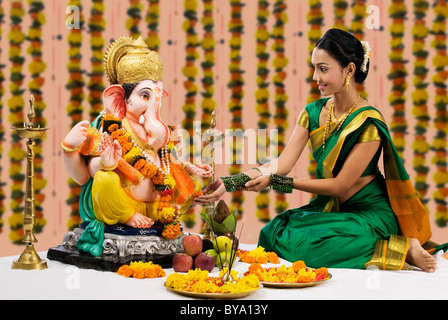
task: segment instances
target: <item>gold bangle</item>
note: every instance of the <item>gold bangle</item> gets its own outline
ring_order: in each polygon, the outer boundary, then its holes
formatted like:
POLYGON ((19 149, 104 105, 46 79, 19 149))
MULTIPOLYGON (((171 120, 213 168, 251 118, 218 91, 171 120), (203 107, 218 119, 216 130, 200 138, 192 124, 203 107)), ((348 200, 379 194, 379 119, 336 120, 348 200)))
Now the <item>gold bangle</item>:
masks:
POLYGON ((61 147, 64 151, 69 152, 74 152, 79 150, 80 148, 80 146, 75 147, 73 148, 74 147, 69 147, 65 145, 65 141, 62 141, 61 143, 61 147))
POLYGON ((110 167, 103 166, 105 165, 103 163, 100 157, 99 164, 99 165, 102 170, 109 171, 116 169, 118 165, 118 162, 114 165, 110 167))

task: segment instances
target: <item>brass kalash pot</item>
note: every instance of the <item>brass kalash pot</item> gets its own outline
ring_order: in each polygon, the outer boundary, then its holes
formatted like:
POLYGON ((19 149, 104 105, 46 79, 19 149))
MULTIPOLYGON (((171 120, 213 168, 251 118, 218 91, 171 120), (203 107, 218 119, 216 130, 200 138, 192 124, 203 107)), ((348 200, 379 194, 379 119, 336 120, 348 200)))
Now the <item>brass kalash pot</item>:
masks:
POLYGON ((24 251, 17 260, 13 261, 12 269, 35 270, 42 270, 47 268, 47 262, 39 257, 34 248, 33 242, 34 243, 38 242, 34 234, 35 218, 35 207, 34 172, 34 159, 35 155, 33 149, 35 144, 34 140, 42 138, 48 128, 34 128, 33 121, 35 117, 34 106, 34 96, 31 96, 30 101, 30 109, 28 115, 29 123, 22 128, 13 127, 12 129, 16 131, 19 136, 28 140, 26 144, 27 148, 26 186, 26 194, 24 214, 24 222, 25 234, 22 242, 26 243, 26 247, 24 251))

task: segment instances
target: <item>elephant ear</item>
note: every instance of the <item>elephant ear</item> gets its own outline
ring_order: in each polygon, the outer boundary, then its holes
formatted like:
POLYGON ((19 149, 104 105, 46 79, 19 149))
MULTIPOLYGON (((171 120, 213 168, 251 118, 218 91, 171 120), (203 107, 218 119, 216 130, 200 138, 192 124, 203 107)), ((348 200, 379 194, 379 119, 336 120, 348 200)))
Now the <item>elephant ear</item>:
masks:
POLYGON ((125 91, 121 85, 112 85, 104 90, 103 95, 103 100, 105 112, 109 114, 113 114, 116 117, 121 120, 125 116, 126 110, 125 95, 125 91))

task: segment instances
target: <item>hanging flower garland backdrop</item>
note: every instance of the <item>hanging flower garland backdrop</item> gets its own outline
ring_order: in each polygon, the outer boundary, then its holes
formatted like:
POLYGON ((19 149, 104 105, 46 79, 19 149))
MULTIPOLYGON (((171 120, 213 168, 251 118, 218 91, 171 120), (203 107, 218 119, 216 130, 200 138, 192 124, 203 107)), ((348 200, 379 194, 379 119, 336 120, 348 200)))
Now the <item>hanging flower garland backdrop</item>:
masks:
MULTIPOLYGON (((30 45, 26 51, 31 54, 32 60, 29 65, 28 69, 31 75, 31 80, 28 84, 28 87, 35 100, 34 107, 35 113, 34 126, 46 127, 46 120, 43 115, 43 111, 46 109, 46 105, 41 88, 44 82, 42 74, 46 68, 46 64, 42 59, 42 26, 45 24, 44 5, 42 0, 29 0, 29 14, 31 18, 31 25, 28 33, 27 40, 30 41, 30 45)), ((36 219, 34 233, 41 233, 43 228, 46 224, 46 220, 43 215, 43 209, 42 204, 45 198, 44 189, 47 183, 43 173, 43 155, 42 144, 46 137, 45 135, 42 139, 36 140, 34 148, 35 155, 34 166, 35 211, 36 219)))
MULTIPOLYGON (((13 126, 22 127, 25 120, 23 113, 24 104, 25 102, 23 96, 24 90, 22 87, 24 76, 22 72, 25 58, 22 54, 22 46, 25 40, 25 35, 22 30, 22 19, 25 14, 22 1, 14 1, 11 5, 10 13, 11 25, 11 29, 8 36, 10 46, 9 51, 9 59, 12 64, 10 71, 10 86, 11 96, 8 100, 9 113, 8 122, 13 126)), ((12 213, 8 220, 10 228, 10 232, 9 237, 12 242, 19 244, 24 235, 23 224, 23 216, 24 184, 25 176, 22 170, 22 164, 26 154, 22 146, 22 140, 15 131, 11 131, 11 148, 9 152, 10 162, 11 193, 10 206, 12 213)))
MULTIPOLYGON (((5 79, 3 71, 4 65, 0 64, 0 160, 3 156, 3 142, 5 134, 4 124, 3 109, 4 106, 3 101, 3 97, 5 92, 3 82, 4 84, 5 79)), ((5 183, 0 179, 0 233, 4 232, 3 231, 3 227, 4 223, 3 216, 5 212, 5 207, 4 202, 5 198, 5 193, 4 189, 5 183)), ((2 5, 2 1, 0 0, 0 41, 2 37, 2 29, 4 21, 4 10, 2 5)), ((3 168, 0 166, 0 178, 3 168)), ((0 47, 0 55, 2 51, 0 47)))
MULTIPOLYGON (((184 11, 183 15, 185 19, 183 23, 183 30, 185 31, 186 41, 186 65, 182 68, 182 72, 186 79, 184 82, 184 88, 186 89, 185 100, 184 104, 182 108, 185 114, 185 118, 182 122, 182 128, 188 132, 189 140, 188 142, 189 148, 190 161, 193 161, 196 150, 194 149, 193 138, 193 123, 197 112, 196 97, 198 91, 198 87, 196 81, 198 70, 195 64, 199 56, 196 48, 199 46, 199 42, 195 27, 197 20, 197 14, 198 0, 184 0, 184 11)), ((185 223, 191 226, 193 226, 195 222, 195 211, 191 208, 182 218, 185 223)))
MULTIPOLYGON (((82 38, 83 40, 82 31, 84 27, 84 18, 82 12, 81 0, 69 0, 68 5, 76 6, 79 10, 79 28, 71 28, 67 40, 69 45, 68 54, 68 61, 67 66, 69 74, 69 78, 65 88, 70 92, 69 102, 66 108, 67 113, 71 120, 70 129, 77 123, 82 120, 83 114, 83 105, 84 95, 83 88, 85 84, 83 77, 83 71, 81 65, 82 56, 81 54, 82 38)), ((79 215, 79 199, 81 191, 81 187, 72 179, 69 176, 68 181, 70 191, 66 202, 70 207, 70 217, 67 223, 68 230, 72 230, 78 226, 82 221, 79 215)))
MULTIPOLYGON (((350 28, 350 32, 360 41, 362 41, 364 37, 364 21, 366 14, 366 0, 355 0, 352 7, 353 17, 350 28)), ((365 87, 363 83, 356 83, 356 88, 359 94, 363 99, 367 99, 369 94, 365 91, 365 87)))
POLYGON ((90 35, 90 43, 92 52, 91 63, 91 68, 90 79, 87 87, 89 90, 88 102, 90 103, 90 108, 89 112, 90 116, 90 121, 93 121, 103 109, 102 100, 102 95, 105 88, 104 81, 104 70, 103 59, 105 43, 105 40, 102 36, 102 32, 105 30, 106 22, 103 16, 104 12, 104 5, 103 0, 92 0, 92 5, 90 18, 88 22, 88 27, 90 35))
MULTIPOLYGON (((448 101, 446 88, 448 59, 446 49, 446 21, 448 9, 447 0, 433 1, 413 0, 413 23, 406 22, 410 0, 394 0, 386 6, 391 24, 388 30, 391 36, 389 57, 390 67, 388 77, 393 87, 388 99, 393 112, 389 126, 396 146, 402 159, 407 139, 411 139, 413 179, 416 190, 425 205, 435 204, 435 211, 429 213, 440 227, 448 225, 447 120, 448 101), (407 81, 406 54, 404 38, 407 33, 412 33, 412 53, 413 71, 412 92, 407 81), (410 113, 415 117, 414 136, 408 130, 407 120, 410 113), (407 94, 411 100, 413 110, 405 110, 407 94), (435 135, 429 138, 430 125, 435 135), (429 27, 429 13, 434 17, 429 27), (430 82, 428 75, 432 70, 434 74, 430 82), (435 191, 428 197, 428 192, 432 187, 435 191), (432 173, 429 158, 434 166, 432 173), (427 58, 432 54, 431 64, 427 58)), ((25 120, 24 107, 28 105, 26 89, 35 96, 36 124, 46 126, 45 114, 49 98, 43 92, 44 77, 50 58, 42 56, 46 7, 43 0, 19 0, 8 3, 9 14, 4 18, 4 2, 0 0, 0 24, 8 26, 8 35, 0 35, 8 40, 8 47, 2 46, 3 53, 8 51, 8 79, 4 78, 0 64, 0 97, 4 96, 3 81, 8 80, 8 110, 3 109, 4 102, 0 99, 0 116, 0 151, 2 157, 8 156, 9 184, 0 182, 0 233, 3 229, 5 190, 9 193, 8 220, 11 242, 19 244, 23 236, 24 164, 25 150, 23 141, 11 131, 7 150, 2 146, 5 133, 3 121, 7 118, 8 125, 22 126, 25 120), (22 83, 26 77, 23 67, 27 68, 29 79, 26 86, 22 83)), ((290 12, 286 0, 257 0, 257 10, 247 14, 257 23, 254 38, 255 48, 247 42, 257 59, 243 61, 247 64, 256 64, 257 71, 254 107, 258 117, 258 129, 268 129, 272 117, 279 132, 279 153, 284 149, 287 129, 294 123, 288 117, 286 89, 288 62, 285 52, 285 30, 290 12), (272 29, 268 29, 268 20, 273 22, 272 29), (268 81, 270 65, 273 73, 268 81), (271 95, 273 104, 269 106, 271 95)), ((69 76, 65 87, 69 94, 66 109, 72 127, 84 117, 84 103, 89 102, 90 121, 102 110, 103 72, 102 58, 106 42, 103 35, 106 30, 105 7, 107 3, 103 0, 90 0, 88 30, 84 29, 83 4, 82 0, 66 0, 66 6, 77 6, 80 14, 80 28, 68 29, 66 39, 68 46, 66 65, 69 76), (89 52, 89 70, 82 66, 83 59, 82 52, 89 52), (86 102, 83 90, 87 76, 89 94, 86 102), (82 47, 90 43, 90 52, 82 47), (82 35, 86 32, 89 38, 86 42, 82 35)), ((210 122, 210 113, 218 107, 214 98, 215 35, 213 31, 217 24, 213 12, 218 2, 211 0, 179 0, 183 5, 186 61, 183 68, 185 95, 183 127, 193 136, 193 124, 200 103, 202 114, 202 129, 206 129, 210 122), (201 93, 198 97, 198 66, 202 67, 201 93), (202 28, 201 40, 196 32, 199 20, 202 28)), ((227 27, 230 55, 224 58, 228 63, 229 80, 227 91, 230 97, 228 107, 232 129, 243 129, 243 88, 245 83, 242 56, 245 23, 242 18, 242 11, 247 2, 242 0, 225 0, 231 15, 227 27)), ((127 18, 121 27, 134 37, 141 33, 146 35, 146 41, 152 50, 160 51, 159 23, 163 14, 160 0, 128 0, 126 10, 127 18), (146 8, 144 22, 141 13, 146 8)), ((310 59, 315 42, 322 36, 324 25, 323 6, 330 5, 320 0, 309 0, 306 7, 308 26, 308 73, 306 79, 310 87, 304 104, 320 99, 320 92, 312 79, 313 71, 310 59)), ((332 4, 334 27, 350 31, 361 40, 364 34, 367 1, 359 0, 350 1, 334 0, 332 4), (349 3, 351 7, 352 20, 348 29, 345 20, 349 3)), ((43 214, 47 185, 42 144, 35 147, 36 232, 45 231, 46 220, 43 214)), ((73 180, 68 179, 70 190, 66 203, 70 206, 70 218, 67 223, 69 229, 75 228, 80 222, 78 207, 80 188, 73 180)), ((267 190, 255 195, 257 219, 264 222, 270 221, 269 211, 270 197, 267 190)), ((232 159, 235 164, 230 167, 230 175, 241 171, 242 144, 237 141, 232 150, 232 159)), ((231 206, 242 214, 244 198, 242 191, 232 193, 231 206)), ((276 194, 275 211, 280 212, 290 207, 283 195, 276 194)), ((194 226, 195 214, 191 212, 184 217, 187 228, 194 226)), ((269 140, 257 139, 257 147, 262 149, 271 144, 269 140)), ((315 163, 310 159, 309 174, 314 177, 315 163)), ((362 83, 358 88, 364 98, 368 95, 362 83)), ((199 151, 190 149, 192 158, 199 151)))
POLYGON ((414 127, 415 131, 415 139, 412 145, 413 153, 414 151, 413 166, 416 173, 414 186, 423 204, 426 206, 429 200, 426 196, 428 190, 427 177, 430 168, 426 165, 426 156, 430 146, 426 139, 427 128, 429 127, 429 122, 430 118, 427 105, 428 97, 428 93, 426 89, 429 83, 425 82, 428 72, 428 68, 426 67, 428 52, 425 48, 425 40, 429 33, 429 29, 425 24, 425 19, 429 6, 428 1, 422 0, 413 0, 413 8, 415 23, 412 29, 413 39, 413 55, 415 56, 413 84, 415 88, 411 95, 413 106, 412 113, 416 119, 416 123, 414 127))
POLYGON ((148 8, 147 13, 145 17, 145 21, 147 24, 148 33, 148 37, 146 38, 146 42, 151 50, 159 52, 160 40, 158 33, 158 31, 160 12, 160 7, 159 0, 148 0, 149 7, 148 8))
MULTIPOLYGON (((285 24, 287 23, 288 19, 286 11, 287 7, 286 2, 282 0, 275 0, 273 10, 273 14, 276 19, 272 33, 272 37, 274 41, 272 48, 275 53, 275 56, 273 60, 273 65, 275 72, 272 80, 275 88, 274 100, 275 110, 274 120, 278 131, 277 141, 278 155, 282 153, 286 144, 285 142, 286 138, 285 133, 288 127, 288 110, 286 107, 286 103, 288 99, 284 85, 287 74, 285 70, 288 63, 288 59, 285 55, 285 39, 284 35, 285 31, 285 24)), ((275 209, 276 213, 280 213, 284 211, 289 207, 284 193, 276 193, 275 209)))
MULTIPOLYGON (((231 35, 229 40, 230 52, 230 61, 229 66, 230 78, 228 85, 231 94, 230 101, 228 105, 229 110, 232 116, 231 123, 231 127, 236 138, 232 139, 232 163, 229 171, 231 175, 239 174, 241 168, 241 164, 243 159, 241 159, 242 151, 242 136, 243 132, 242 115, 242 101, 244 94, 243 88, 244 84, 244 80, 242 75, 244 72, 241 68, 241 56, 242 34, 244 30, 244 26, 242 18, 242 10, 244 3, 239 0, 230 0, 231 12, 231 17, 228 26, 228 30, 231 35)), ((242 205, 244 201, 244 195, 242 190, 232 191, 231 208, 231 212, 237 209, 239 218, 243 214, 244 210, 242 205)))
MULTIPOLYGON (((270 14, 268 9, 269 5, 269 1, 265 0, 258 0, 257 21, 257 30, 255 35, 256 39, 256 55, 258 59, 257 68, 257 85, 258 89, 255 92, 255 97, 256 103, 255 110, 259 116, 258 125, 258 129, 267 130, 269 126, 270 117, 271 117, 269 106, 269 83, 267 80, 269 74, 268 63, 270 55, 268 51, 267 46, 270 36, 267 25, 267 20, 270 14)), ((255 199, 257 207, 256 216, 261 222, 266 222, 270 221, 269 208, 270 199, 268 195, 270 189, 266 189, 259 192, 255 199)), ((262 137, 259 133, 257 136, 257 150, 266 150, 269 145, 269 134, 262 137)), ((258 164, 264 164, 267 160, 262 152, 258 152, 257 157, 258 164)))
MULTIPOLYGON (((307 21, 310 26, 310 30, 308 32, 308 41, 309 41, 307 62, 309 67, 308 76, 307 74, 306 82, 310 84, 310 88, 306 102, 306 104, 312 103, 320 98, 320 92, 317 84, 313 79, 314 69, 311 62, 311 56, 315 45, 318 40, 322 37, 322 33, 323 13, 321 8, 322 4, 320 0, 309 0, 309 12, 307 16, 307 21)), ((311 178, 314 179, 316 175, 316 168, 317 164, 314 159, 310 151, 309 156, 310 163, 308 167, 308 172, 311 178)), ((313 197, 316 195, 310 195, 313 197)))
POLYGON ((435 19, 433 23, 431 32, 434 36, 431 46, 436 49, 436 54, 433 60, 433 64, 436 72, 432 80, 434 84, 435 91, 434 108, 435 106, 434 126, 436 130, 436 135, 431 146, 435 153, 431 161, 436 165, 437 169, 433 177, 436 189, 433 195, 436 205, 435 219, 438 226, 446 226, 448 222, 448 212, 447 203, 448 189, 445 185, 448 183, 447 160, 447 148, 448 118, 447 111, 448 99, 446 86, 446 82, 448 77, 446 68, 448 64, 447 47, 446 20, 448 16, 448 10, 447 1, 442 0, 436 1, 433 8, 435 15, 435 19))
POLYGON ((405 149, 405 138, 407 127, 407 121, 405 115, 405 106, 406 98, 405 94, 407 87, 406 79, 407 73, 405 65, 408 62, 404 60, 404 46, 403 39, 405 30, 405 26, 404 22, 406 18, 407 10, 403 0, 393 0, 389 8, 389 13, 392 23, 389 30, 391 34, 391 42, 390 40, 391 52, 389 56, 391 64, 391 69, 388 76, 392 83, 392 91, 389 97, 389 102, 392 106, 394 111, 392 115, 392 120, 390 124, 390 130, 392 133, 392 139, 395 146, 401 159, 404 163, 403 153, 405 149))

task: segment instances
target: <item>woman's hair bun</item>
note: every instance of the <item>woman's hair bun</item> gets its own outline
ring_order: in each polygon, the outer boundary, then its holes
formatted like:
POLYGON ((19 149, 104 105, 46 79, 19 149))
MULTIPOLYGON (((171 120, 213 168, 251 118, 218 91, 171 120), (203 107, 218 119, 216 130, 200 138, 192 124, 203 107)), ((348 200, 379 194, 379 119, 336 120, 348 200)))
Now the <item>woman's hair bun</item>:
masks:
POLYGON ((370 59, 368 60, 365 73, 361 69, 364 59, 364 49, 362 43, 354 36, 350 33, 339 29, 329 29, 324 35, 323 37, 316 42, 315 48, 319 48, 325 50, 344 68, 352 61, 356 67, 355 76, 355 82, 361 83, 366 79, 369 69, 370 63, 370 59))

